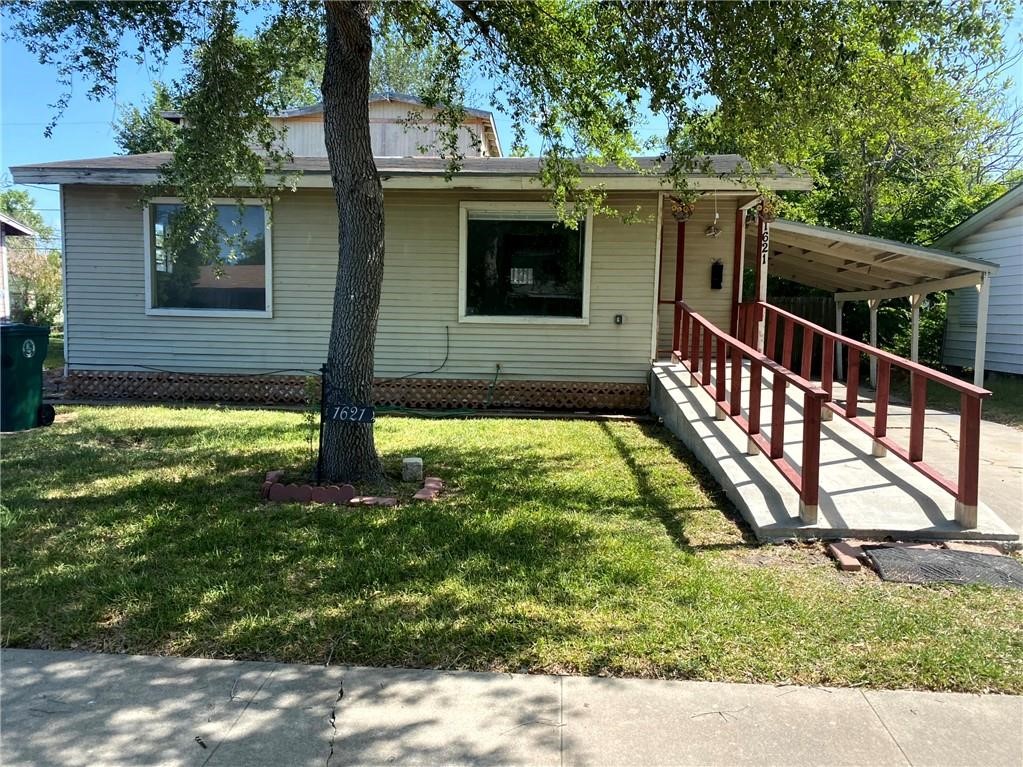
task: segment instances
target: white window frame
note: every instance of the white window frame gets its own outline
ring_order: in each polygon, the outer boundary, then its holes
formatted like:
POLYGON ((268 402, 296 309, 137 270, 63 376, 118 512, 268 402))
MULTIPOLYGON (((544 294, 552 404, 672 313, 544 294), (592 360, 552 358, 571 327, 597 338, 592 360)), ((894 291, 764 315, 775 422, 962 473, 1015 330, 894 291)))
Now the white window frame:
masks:
POLYGON ((459 205, 459 222, 458 323, 485 324, 534 324, 557 325, 589 325, 590 291, 593 229, 592 222, 592 210, 588 210, 585 218, 582 311, 582 317, 569 317, 522 315, 467 315, 467 230, 469 212, 482 213, 523 212, 536 214, 536 220, 558 221, 557 216, 550 204, 544 202, 474 201, 461 201, 459 205))
MULTIPOLYGON (((244 198, 240 201, 247 207, 260 207, 264 212, 265 272, 264 276, 265 310, 209 309, 154 307, 155 280, 153 275, 155 256, 152 239, 152 216, 151 212, 153 204, 183 204, 182 199, 177 197, 159 197, 149 200, 143 208, 143 223, 145 263, 145 314, 152 316, 204 317, 250 318, 272 318, 272 241, 269 211, 264 201, 258 198, 244 198)), ((238 205, 239 199, 216 198, 210 201, 216 205, 238 205)))

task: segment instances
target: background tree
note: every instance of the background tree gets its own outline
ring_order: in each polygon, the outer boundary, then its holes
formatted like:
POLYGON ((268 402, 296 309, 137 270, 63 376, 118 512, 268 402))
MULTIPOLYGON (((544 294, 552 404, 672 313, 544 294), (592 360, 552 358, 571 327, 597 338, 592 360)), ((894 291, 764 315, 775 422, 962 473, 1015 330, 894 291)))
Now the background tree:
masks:
POLYGON ((59 317, 62 307, 62 293, 61 252, 57 249, 44 246, 54 239, 54 232, 45 222, 38 210, 34 199, 24 190, 6 189, 0 192, 0 210, 36 231, 38 239, 31 237, 8 237, 5 241, 8 251, 8 269, 12 319, 30 324, 53 325, 59 317))
MULTIPOLYGON (((709 109, 716 108, 724 137, 741 146, 756 169, 769 162, 800 163, 804 132, 843 108, 849 64, 874 49, 882 56, 915 57, 933 50, 982 52, 1001 47, 1000 30, 1010 4, 874 3, 863 0, 834 4, 584 2, 580 0, 505 3, 479 0, 418 0, 384 3, 289 0, 208 4, 193 0, 172 3, 62 2, 15 3, 11 29, 41 60, 54 63, 62 83, 82 75, 97 99, 113 93, 119 59, 162 61, 174 50, 183 49, 189 69, 181 84, 181 109, 187 119, 172 159, 163 169, 163 185, 178 190, 199 234, 210 229, 214 218, 211 197, 236 193, 238 178, 246 179, 251 192, 270 199, 287 186, 286 153, 268 116, 287 105, 280 84, 301 77, 303 56, 324 50, 321 87, 327 152, 338 215, 338 267, 327 364, 334 382, 349 401, 368 404, 372 397, 373 355, 383 269, 383 195, 370 144, 368 105, 373 38, 393 29, 414 46, 442 40, 442 56, 429 96, 450 136, 464 119, 459 81, 448 75, 466 66, 492 85, 492 102, 512 119, 513 149, 523 147, 527 126, 539 133, 543 149, 540 179, 560 215, 570 219, 588 206, 606 213, 604 190, 581 182, 588 160, 633 166, 631 156, 639 147, 632 131, 647 107, 668 121, 666 171, 682 192, 685 174, 700 164, 688 139, 709 109), (243 19, 256 30, 250 39, 239 37, 243 19), (264 180, 268 168, 279 180, 269 187, 264 180)), ((330 479, 365 479, 381 475, 371 425, 330 423, 325 430, 323 462, 330 479)), ((456 170, 461 158, 451 153, 450 170, 456 170)))
POLYGON ((114 141, 122 154, 137 154, 174 151, 178 136, 177 125, 164 117, 161 113, 177 110, 177 103, 168 86, 156 81, 152 97, 139 106, 131 106, 123 108, 114 123, 114 141))

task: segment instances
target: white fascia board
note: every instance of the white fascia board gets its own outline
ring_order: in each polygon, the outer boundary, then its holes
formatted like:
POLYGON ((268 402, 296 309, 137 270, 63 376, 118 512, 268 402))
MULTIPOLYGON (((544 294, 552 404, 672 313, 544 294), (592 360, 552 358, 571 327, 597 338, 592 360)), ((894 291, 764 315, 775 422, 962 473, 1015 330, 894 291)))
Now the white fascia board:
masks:
MULTIPOLYGON (((395 174, 382 171, 381 180, 384 189, 422 189, 426 190, 449 189, 507 191, 544 191, 535 176, 467 174, 459 174, 449 180, 439 175, 415 174, 395 174)), ((77 184, 142 186, 159 184, 161 175, 155 171, 142 171, 22 168, 13 171, 14 182, 21 184, 77 184)), ((670 191, 670 185, 664 177, 639 175, 633 176, 587 176, 580 180, 580 188, 601 187, 609 191, 670 191)), ((688 180, 689 187, 696 191, 741 192, 755 192, 750 184, 730 179, 711 177, 693 177, 688 180)), ((808 180, 786 177, 762 180, 765 186, 778 191, 797 191, 811 189, 812 183, 808 180)), ((294 178, 295 188, 332 188, 330 173, 307 173, 294 178)), ((280 178, 275 175, 267 175, 264 182, 270 187, 276 186, 280 178)), ((243 188, 248 185, 240 179, 237 186, 243 188)))

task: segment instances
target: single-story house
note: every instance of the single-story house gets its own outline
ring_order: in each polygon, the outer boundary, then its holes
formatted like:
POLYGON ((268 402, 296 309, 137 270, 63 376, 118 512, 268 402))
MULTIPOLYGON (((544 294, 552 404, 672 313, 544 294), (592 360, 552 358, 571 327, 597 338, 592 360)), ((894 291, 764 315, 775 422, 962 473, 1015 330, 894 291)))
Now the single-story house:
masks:
MULTIPOLYGON (((681 298, 721 327, 734 328, 741 289, 747 215, 761 198, 737 155, 711 156, 687 180, 699 197, 680 217, 660 159, 639 159, 637 168, 593 167, 582 182, 605 187, 610 205, 631 217, 589 214, 576 230, 557 222, 538 182, 539 159, 502 156, 491 118, 470 111, 463 168, 449 180, 446 160, 435 156, 386 156, 397 140, 385 131, 373 135, 385 202, 385 268, 376 349, 377 403, 413 406, 527 406, 578 409, 645 409, 651 362, 670 351, 675 302, 681 298)), ((250 200, 243 217, 232 199, 221 201, 221 224, 235 239, 223 248, 224 265, 213 270, 185 254, 172 258, 162 245, 178 200, 161 197, 140 205, 145 185, 156 182, 167 153, 107 157, 12 167, 17 183, 60 184, 65 278, 65 355, 70 395, 252 400, 301 398, 301 376, 318 370, 326 356, 337 260, 337 220, 320 122, 314 108, 278 117, 300 141, 290 169, 301 172, 294 191, 283 193, 269 216, 258 200, 250 200)), ((877 242, 830 245, 832 231, 791 233, 778 257, 804 265, 786 276, 837 289, 904 288, 919 279, 973 275, 977 264, 946 254, 930 263, 928 249, 916 248, 901 268, 877 242), (808 243, 820 243, 820 255, 798 258, 808 243), (935 267, 917 273, 916 262, 935 267)), ((810 180, 777 167, 760 176, 762 186, 777 191, 811 189, 810 180)), ((394 109, 425 111, 420 104, 393 96, 375 103, 383 127, 403 132, 394 109)))
POLYGON ((32 229, 10 216, 0 212, 0 320, 10 320, 11 314, 10 278, 7 238, 12 237, 34 237, 38 234, 32 229))
MULTIPOLYGON (((992 278, 987 312, 986 351, 985 365, 988 370, 1023 375, 1023 184, 1019 184, 940 238, 934 246, 999 264, 1001 268, 992 278)), ((944 365, 959 367, 974 367, 973 351, 978 336, 977 313, 979 293, 966 287, 949 293, 943 356, 944 365)))

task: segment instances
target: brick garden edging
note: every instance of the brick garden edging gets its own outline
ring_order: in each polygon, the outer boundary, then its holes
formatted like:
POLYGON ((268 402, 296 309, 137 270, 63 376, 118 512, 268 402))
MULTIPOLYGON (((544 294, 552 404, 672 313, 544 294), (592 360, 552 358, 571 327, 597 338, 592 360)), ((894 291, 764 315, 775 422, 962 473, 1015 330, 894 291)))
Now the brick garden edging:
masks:
MULTIPOLYGON (((399 503, 397 497, 371 496, 358 496, 355 487, 349 484, 337 485, 316 485, 281 482, 284 472, 279 469, 267 473, 261 488, 261 495, 264 500, 280 503, 309 503, 330 504, 342 506, 395 506, 399 503)), ((427 477, 422 488, 413 495, 412 501, 434 501, 438 499, 443 488, 443 481, 436 477, 427 477)))

